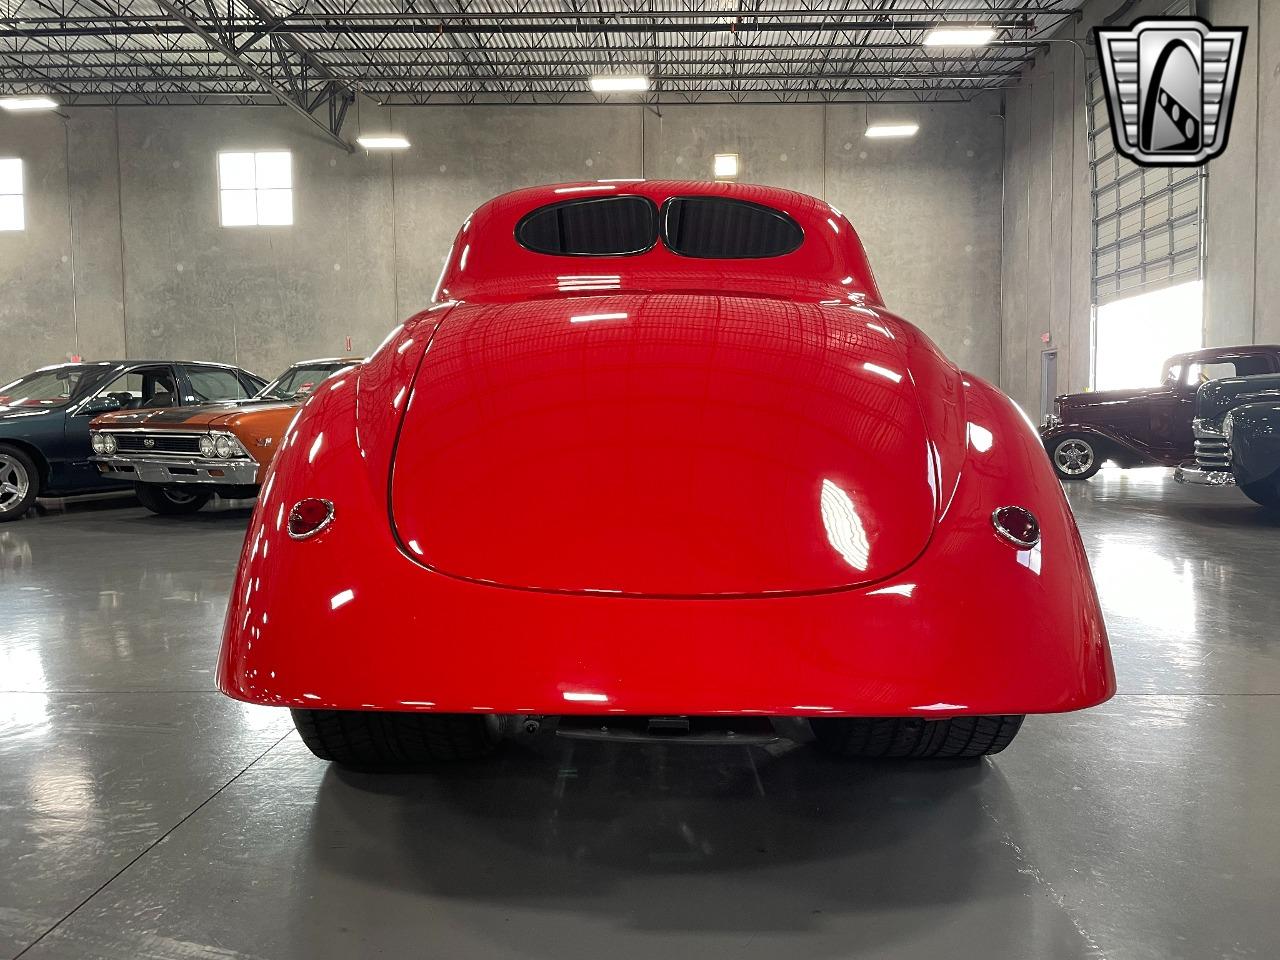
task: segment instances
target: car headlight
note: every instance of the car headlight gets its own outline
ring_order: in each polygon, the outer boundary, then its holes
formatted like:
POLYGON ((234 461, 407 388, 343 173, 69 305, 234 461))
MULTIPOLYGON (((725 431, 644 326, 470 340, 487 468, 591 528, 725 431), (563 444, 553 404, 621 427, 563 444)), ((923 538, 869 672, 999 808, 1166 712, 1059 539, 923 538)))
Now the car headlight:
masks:
POLYGON ((113 454, 117 451, 118 445, 116 439, 113 435, 109 434, 101 434, 103 453, 109 455, 113 454))
POLYGON ((215 441, 215 449, 216 453, 219 458, 228 459, 237 455, 238 451, 238 445, 234 439, 225 435, 218 435, 215 441))
POLYGON ((1228 444, 1231 442, 1233 431, 1233 415, 1229 412, 1224 419, 1222 425, 1222 431, 1224 439, 1228 444))
POLYGON ((105 453, 105 442, 103 436, 94 432, 91 436, 91 445, 94 453, 99 454, 105 453))
POLYGON ((199 438, 199 451, 201 456, 207 458, 214 458, 217 454, 216 445, 214 437, 206 434, 199 438))

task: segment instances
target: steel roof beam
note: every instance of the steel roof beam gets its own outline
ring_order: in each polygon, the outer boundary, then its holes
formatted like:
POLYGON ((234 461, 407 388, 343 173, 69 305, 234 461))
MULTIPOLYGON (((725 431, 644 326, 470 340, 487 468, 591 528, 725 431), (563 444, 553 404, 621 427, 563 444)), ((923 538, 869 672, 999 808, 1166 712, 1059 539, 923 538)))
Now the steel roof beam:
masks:
POLYGON ((326 69, 317 66, 309 55, 298 54, 294 63, 284 49, 279 49, 281 64, 290 74, 291 90, 281 86, 255 63, 237 50, 231 37, 220 37, 200 23, 180 0, 153 0, 157 5, 167 11, 187 28, 239 66, 247 74, 280 99, 281 103, 316 126, 333 142, 349 153, 355 148, 339 135, 347 108, 354 96, 326 69), (314 114, 321 103, 328 106, 328 121, 323 121, 314 114), (313 73, 320 79, 321 91, 311 91, 309 82, 313 73))
MULTIPOLYGON (((504 21, 490 20, 468 23, 452 22, 463 18, 456 15, 449 21, 431 25, 429 34, 489 34, 512 35, 571 34, 591 35, 614 34, 688 33, 692 34, 793 32, 862 33, 885 31, 928 31, 938 24, 936 20, 887 21, 881 22, 822 19, 728 24, 717 22, 659 23, 631 22, 517 22, 512 17, 504 21)), ((197 19, 190 18, 180 23, 73 25, 48 24, 34 27, 17 25, 0 29, 0 38, 72 37, 169 36, 189 31, 212 35, 197 19)), ((423 32, 411 28, 397 29, 394 25, 369 22, 345 22, 338 16, 327 22, 282 22, 277 30, 296 35, 329 34, 333 33, 390 35, 403 34, 421 36, 423 32)), ((1032 29, 1032 21, 1014 20, 993 24, 1000 29, 1032 29)), ((180 9, 172 0, 154 0, 165 9, 180 9)), ((805 11, 792 11, 791 16, 805 16, 805 11)), ((243 19, 235 24, 249 28, 243 19)), ((903 46, 919 44, 902 42, 903 46)))

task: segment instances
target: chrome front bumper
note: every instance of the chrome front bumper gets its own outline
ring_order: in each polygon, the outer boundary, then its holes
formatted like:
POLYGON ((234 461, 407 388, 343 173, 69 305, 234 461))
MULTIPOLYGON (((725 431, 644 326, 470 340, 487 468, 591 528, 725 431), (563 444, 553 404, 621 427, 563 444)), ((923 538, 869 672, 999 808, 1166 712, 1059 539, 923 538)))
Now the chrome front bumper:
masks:
POLYGON ((1177 482, 1191 484, 1216 486, 1227 485, 1234 485, 1236 481, 1230 470, 1209 470, 1196 463, 1186 463, 1175 468, 1174 478, 1177 482))
POLYGON ((91 462, 97 464, 102 475, 114 479, 161 484, 177 484, 188 483, 218 485, 256 485, 259 464, 252 460, 227 460, 215 458, 188 458, 171 456, 148 458, 118 455, 90 457, 91 462))

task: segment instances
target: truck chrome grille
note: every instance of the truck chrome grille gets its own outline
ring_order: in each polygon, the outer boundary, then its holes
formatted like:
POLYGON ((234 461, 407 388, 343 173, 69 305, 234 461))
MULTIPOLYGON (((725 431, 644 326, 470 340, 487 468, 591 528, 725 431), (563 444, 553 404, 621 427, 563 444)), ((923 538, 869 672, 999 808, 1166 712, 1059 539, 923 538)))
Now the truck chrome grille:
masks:
POLYGON ((1231 462, 1230 446, 1222 437, 1212 438, 1196 439, 1194 445, 1195 458, 1198 465, 1207 470, 1229 470, 1231 462))

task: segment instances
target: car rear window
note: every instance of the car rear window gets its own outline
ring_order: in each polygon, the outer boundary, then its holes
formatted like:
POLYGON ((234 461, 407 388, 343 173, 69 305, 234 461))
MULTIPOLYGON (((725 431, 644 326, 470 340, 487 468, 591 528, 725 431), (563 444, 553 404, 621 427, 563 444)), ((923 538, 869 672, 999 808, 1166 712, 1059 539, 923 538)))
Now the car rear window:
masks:
POLYGON ((644 197, 621 196, 566 201, 542 207, 526 215, 515 227, 516 240, 529 250, 543 254, 586 256, 622 256, 646 252, 657 242, 658 212, 653 202, 644 197))
POLYGON ((797 250, 803 241, 803 232, 799 225, 787 215, 765 206, 741 200, 716 197, 686 197, 667 200, 663 212, 663 240, 667 247, 679 255, 695 258, 722 259, 756 259, 780 256, 797 250))

